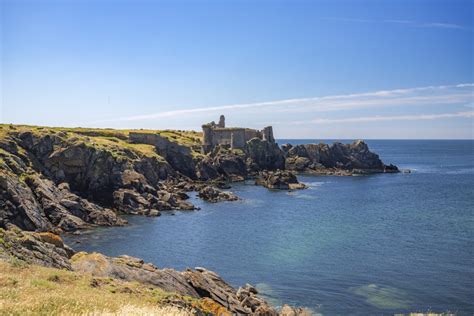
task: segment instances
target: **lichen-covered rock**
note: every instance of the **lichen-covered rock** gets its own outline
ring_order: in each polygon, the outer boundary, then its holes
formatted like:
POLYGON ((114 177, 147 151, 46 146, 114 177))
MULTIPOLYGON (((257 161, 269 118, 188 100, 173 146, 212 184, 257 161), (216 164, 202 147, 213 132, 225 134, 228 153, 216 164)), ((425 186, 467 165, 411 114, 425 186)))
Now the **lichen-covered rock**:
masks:
POLYGON ((304 189, 307 187, 303 183, 299 183, 296 176, 292 172, 284 170, 279 170, 275 171, 266 171, 259 173, 254 184, 263 186, 270 189, 283 190, 287 190, 304 189))
POLYGON ((16 140, 27 152, 32 163, 33 169, 41 173, 56 183, 67 182, 72 190, 95 201, 110 203, 113 199, 112 193, 119 188, 130 188, 138 185, 142 186, 148 184, 156 186, 160 180, 173 176, 175 172, 165 160, 159 160, 155 157, 141 156, 125 147, 109 148, 88 143, 86 138, 63 137, 51 134, 37 135, 28 131, 18 133, 16 140))
POLYGON ((72 257, 71 260, 73 270, 85 273, 90 273, 95 276, 102 277, 111 277, 127 281, 135 281, 155 286, 168 292, 172 292, 197 298, 200 297, 196 291, 187 281, 181 273, 171 269, 159 269, 152 264, 146 263, 140 259, 128 256, 110 257, 105 256, 99 253, 91 253, 79 252, 72 257))
POLYGON ((195 268, 195 270, 188 269, 188 270, 182 273, 190 285, 199 293, 200 297, 208 297, 225 307, 234 314, 251 315, 278 315, 276 311, 261 298, 257 296, 257 291, 249 285, 247 285, 237 291, 225 282, 220 276, 213 272, 202 268, 195 268))
POLYGON ((50 232, 40 233, 25 232, 16 227, 10 225, 10 230, 5 230, 0 227, 0 258, 7 260, 12 260, 12 258, 28 263, 71 270, 69 259, 75 252, 64 244, 59 236, 50 232))
POLYGON ((236 195, 230 192, 226 191, 222 191, 214 187, 210 186, 205 186, 199 190, 198 196, 202 199, 209 202, 213 203, 221 201, 235 201, 239 199, 236 195))

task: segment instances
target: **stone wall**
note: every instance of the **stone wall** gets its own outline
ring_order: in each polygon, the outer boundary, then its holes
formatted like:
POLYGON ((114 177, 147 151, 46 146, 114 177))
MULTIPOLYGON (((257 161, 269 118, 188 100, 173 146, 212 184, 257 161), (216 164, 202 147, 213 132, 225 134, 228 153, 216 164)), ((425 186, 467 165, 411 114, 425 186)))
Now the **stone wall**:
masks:
POLYGON ((268 126, 264 128, 262 132, 263 136, 262 139, 267 141, 271 143, 274 143, 275 141, 273 134, 273 131, 272 126, 268 126))
POLYGON ((212 146, 221 145, 231 145, 231 141, 233 137, 234 148, 243 148, 245 145, 245 128, 225 128, 221 129, 217 128, 212 130, 212 146))
POLYGON ((262 134, 261 132, 254 129, 247 129, 249 128, 245 129, 245 141, 248 141, 253 138, 262 138, 262 134))

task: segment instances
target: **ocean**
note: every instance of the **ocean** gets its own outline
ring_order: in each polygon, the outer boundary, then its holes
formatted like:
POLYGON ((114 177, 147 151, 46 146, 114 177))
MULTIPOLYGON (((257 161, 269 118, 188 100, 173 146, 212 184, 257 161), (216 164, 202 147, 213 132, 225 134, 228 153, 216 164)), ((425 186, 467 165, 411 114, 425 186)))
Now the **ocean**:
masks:
MULTIPOLYGON (((408 173, 347 177, 299 175, 299 180, 309 185, 309 189, 290 192, 267 190, 250 182, 233 184, 231 191, 241 197, 241 201, 212 204, 199 200, 192 194, 191 202, 200 207, 200 211, 163 212, 162 217, 154 218, 128 215, 130 225, 126 227, 98 228, 77 236, 65 236, 66 241, 76 250, 98 251, 111 256, 126 254, 142 258, 162 268, 168 267, 178 269, 201 266, 216 272, 232 285, 236 287, 249 283, 256 285, 262 295, 277 307, 283 303, 310 308, 315 314, 332 315, 386 315, 411 312, 452 312, 461 315, 472 315, 474 311, 474 140, 367 140, 369 148, 380 156, 383 161, 413 171, 408 173)), ((279 140, 280 145, 287 142, 294 144, 317 142, 320 140, 279 140)))

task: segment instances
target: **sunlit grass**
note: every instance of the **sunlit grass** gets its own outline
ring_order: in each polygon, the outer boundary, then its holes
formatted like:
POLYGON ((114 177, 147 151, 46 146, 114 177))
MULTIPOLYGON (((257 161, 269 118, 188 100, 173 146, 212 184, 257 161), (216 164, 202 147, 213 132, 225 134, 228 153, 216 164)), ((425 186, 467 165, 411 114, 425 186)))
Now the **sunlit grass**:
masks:
MULTIPOLYGON (((124 157, 129 156, 123 152, 127 150, 139 156, 152 157, 162 160, 164 159, 156 152, 154 145, 142 144, 137 144, 129 142, 129 132, 150 133, 154 133, 159 134, 171 141, 191 148, 191 153, 197 158, 200 154, 200 148, 202 133, 194 131, 172 130, 161 130, 129 129, 123 130, 113 129, 79 128, 47 127, 40 126, 18 125, 0 124, 0 141, 6 139, 11 135, 22 132, 30 132, 38 136, 53 135, 57 135, 66 139, 72 140, 77 143, 81 142, 87 145, 109 150, 115 157, 124 157)), ((4 164, 3 159, 0 164, 4 164)))
POLYGON ((136 282, 126 282, 110 278, 99 278, 74 272, 32 265, 17 265, 0 260, 0 315, 136 315, 190 315, 189 309, 178 308, 167 305, 164 300, 171 299, 178 299, 190 305, 209 311, 217 304, 209 304, 208 300, 199 300, 170 293, 136 282))

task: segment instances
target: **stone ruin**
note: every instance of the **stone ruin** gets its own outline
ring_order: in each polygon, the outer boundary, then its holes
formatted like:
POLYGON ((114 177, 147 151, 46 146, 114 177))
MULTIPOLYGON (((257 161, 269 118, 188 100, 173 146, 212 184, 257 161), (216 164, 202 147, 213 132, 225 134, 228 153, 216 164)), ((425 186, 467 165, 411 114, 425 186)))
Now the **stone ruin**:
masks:
POLYGON ((224 146, 233 149, 244 149, 246 142, 254 138, 258 138, 273 143, 275 142, 272 126, 268 126, 260 130, 238 127, 225 127, 225 118, 222 114, 217 124, 213 121, 209 123, 202 125, 203 134, 202 147, 202 152, 205 154, 210 152, 218 145, 224 146))

